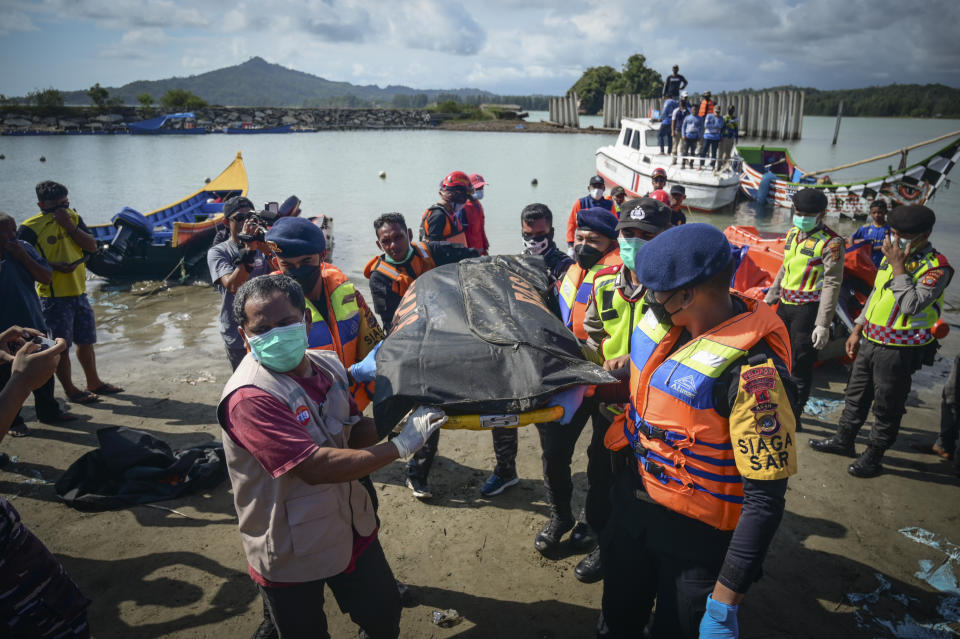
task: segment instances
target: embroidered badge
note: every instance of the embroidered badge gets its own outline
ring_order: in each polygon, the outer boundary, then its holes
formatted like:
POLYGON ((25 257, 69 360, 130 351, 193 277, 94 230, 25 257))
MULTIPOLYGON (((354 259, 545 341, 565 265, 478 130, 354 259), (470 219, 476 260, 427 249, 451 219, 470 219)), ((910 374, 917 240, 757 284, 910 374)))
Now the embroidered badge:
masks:
POLYGON ((920 285, 926 287, 930 288, 934 287, 942 275, 944 273, 940 270, 934 270, 932 271, 928 271, 923 277, 920 282, 920 285))
POLYGON ((302 425, 306 425, 310 420, 310 413, 308 407, 304 405, 301 405, 296 408, 295 414, 297 421, 302 425))
POLYGON ((758 434, 765 437, 770 437, 778 433, 781 429, 781 424, 777 416, 776 412, 770 412, 755 415, 755 427, 758 434))

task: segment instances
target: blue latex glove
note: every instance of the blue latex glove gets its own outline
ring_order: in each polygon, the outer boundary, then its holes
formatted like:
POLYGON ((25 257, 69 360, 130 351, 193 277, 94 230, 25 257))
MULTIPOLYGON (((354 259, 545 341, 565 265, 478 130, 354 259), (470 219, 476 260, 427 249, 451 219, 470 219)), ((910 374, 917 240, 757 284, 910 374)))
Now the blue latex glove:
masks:
POLYGON ((349 371, 352 378, 358 382, 370 382, 375 380, 376 376, 376 355, 383 342, 381 341, 374 346, 374 347, 363 360, 350 366, 349 371))
POLYGON ((557 422, 564 425, 571 423, 574 415, 580 407, 589 386, 583 385, 572 387, 553 395, 546 405, 549 406, 558 406, 564 408, 564 416, 557 422))
POLYGON ((725 604, 713 599, 712 595, 708 595, 706 611, 701 622, 699 632, 700 639, 738 639, 739 633, 737 614, 738 606, 725 604))

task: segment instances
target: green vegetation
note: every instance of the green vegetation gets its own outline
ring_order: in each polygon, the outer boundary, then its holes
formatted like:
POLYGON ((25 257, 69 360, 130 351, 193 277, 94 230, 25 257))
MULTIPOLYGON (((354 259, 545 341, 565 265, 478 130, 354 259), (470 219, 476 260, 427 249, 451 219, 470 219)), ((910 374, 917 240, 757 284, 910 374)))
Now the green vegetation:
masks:
POLYGON ((37 112, 44 115, 49 115, 55 113, 64 106, 64 99, 61 92, 51 87, 43 90, 36 90, 27 94, 27 103, 36 107, 37 112))
POLYGON ((884 87, 873 87, 850 90, 822 91, 814 89, 806 89, 804 110, 806 115, 835 115, 840 101, 844 101, 843 116, 906 117, 931 117, 960 118, 960 89, 950 87, 940 84, 919 85, 915 84, 894 84, 884 87))
POLYGON ((160 103, 165 110, 190 110, 199 109, 208 106, 207 102, 198 96, 194 95, 191 91, 184 89, 177 88, 168 90, 161 98, 160 103))
POLYGON ((663 79, 659 73, 647 67, 645 57, 641 54, 635 54, 630 56, 620 72, 609 66, 589 67, 577 82, 566 93, 576 92, 581 99, 581 108, 588 114, 597 114, 603 108, 603 96, 608 93, 618 95, 638 94, 644 97, 657 97, 662 93, 663 79))
POLYGON ((441 116, 439 119, 474 120, 488 120, 497 118, 494 114, 481 109, 479 105, 472 105, 462 104, 455 100, 450 99, 438 103, 432 107, 428 107, 428 110, 441 116))

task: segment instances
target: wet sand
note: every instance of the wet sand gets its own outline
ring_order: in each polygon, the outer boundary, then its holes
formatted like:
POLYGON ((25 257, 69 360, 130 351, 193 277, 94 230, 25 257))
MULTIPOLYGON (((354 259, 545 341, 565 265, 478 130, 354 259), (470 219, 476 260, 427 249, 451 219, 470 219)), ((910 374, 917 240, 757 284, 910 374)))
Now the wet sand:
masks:
MULTIPOLYGON (((214 407, 230 372, 216 325, 219 297, 209 286, 184 286, 139 299, 127 293, 100 290, 94 293, 100 326, 99 365, 103 379, 125 386, 126 392, 90 406, 71 406, 83 420, 58 427, 35 423, 31 400, 24 413, 33 432, 29 438, 6 438, 0 447, 18 460, 0 472, 0 490, 20 511, 25 521, 59 558, 92 602, 89 617, 94 637, 247 638, 258 625, 262 608, 246 571, 228 481, 205 494, 112 512, 81 513, 58 502, 51 483, 80 455, 96 447, 96 429, 115 424, 139 428, 180 447, 219 439, 214 407)), ((915 575, 926 567, 960 575, 960 554, 949 560, 945 540, 960 544, 960 482, 950 474, 947 462, 915 452, 910 444, 933 441, 939 424, 939 392, 960 342, 957 332, 946 340, 935 366, 918 373, 898 442, 885 458, 886 474, 873 480, 858 480, 846 474, 847 459, 810 452, 806 440, 832 433, 838 413, 806 418, 807 430, 799 436, 800 473, 790 481, 786 514, 766 561, 764 578, 753 586, 740 612, 742 638, 948 636, 912 626, 910 619, 932 624, 949 615, 959 631, 957 602, 951 614, 946 596, 915 575), (916 526, 937 536, 942 550, 913 540, 898 530, 916 526)), ((381 538, 396 577, 410 586, 412 600, 402 615, 402 637, 593 637, 602 586, 580 584, 572 573, 580 555, 546 561, 532 547, 533 536, 546 519, 536 431, 527 427, 520 432, 519 485, 492 499, 481 498, 478 491, 494 464, 490 435, 467 431, 444 431, 431 479, 436 497, 429 503, 417 502, 403 485, 403 464, 397 461, 373 475, 380 496, 381 538), (432 610, 456 608, 465 620, 450 629, 431 624, 432 610)), ((814 397, 841 400, 847 372, 833 365, 818 372, 814 397)), ((329 595, 326 602, 333 637, 356 637, 356 629, 329 595)), ((581 437, 574 459, 576 509, 584 499, 587 436, 581 437)))

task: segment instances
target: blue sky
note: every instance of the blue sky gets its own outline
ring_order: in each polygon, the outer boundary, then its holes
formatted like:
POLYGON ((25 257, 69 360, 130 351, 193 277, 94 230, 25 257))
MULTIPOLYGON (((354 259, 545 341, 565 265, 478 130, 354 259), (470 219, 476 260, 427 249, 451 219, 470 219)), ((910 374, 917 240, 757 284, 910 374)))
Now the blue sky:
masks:
POLYGON ((739 0, 683 0, 674 3, 609 0, 594 2, 563 0, 393 0, 191 0, 0 0, 0 94, 21 95, 36 88, 85 89, 95 83, 117 87, 130 81, 192 75, 242 62, 253 56, 333 80, 365 84, 402 84, 418 88, 476 87, 504 94, 562 94, 587 67, 605 64, 619 67, 631 53, 644 53, 650 65, 665 74, 677 63, 695 90, 722 90, 792 84, 822 88, 849 88, 892 83, 937 82, 960 87, 960 0, 739 0))

